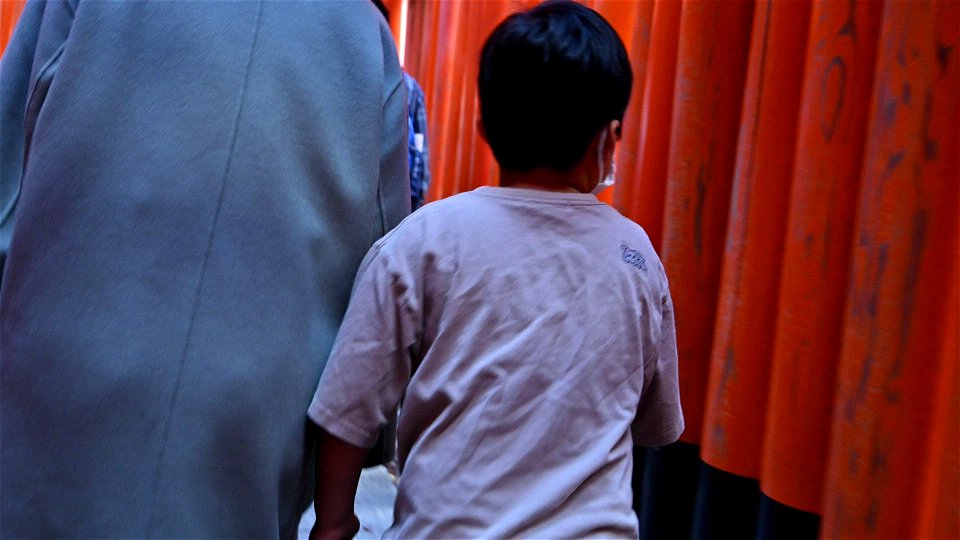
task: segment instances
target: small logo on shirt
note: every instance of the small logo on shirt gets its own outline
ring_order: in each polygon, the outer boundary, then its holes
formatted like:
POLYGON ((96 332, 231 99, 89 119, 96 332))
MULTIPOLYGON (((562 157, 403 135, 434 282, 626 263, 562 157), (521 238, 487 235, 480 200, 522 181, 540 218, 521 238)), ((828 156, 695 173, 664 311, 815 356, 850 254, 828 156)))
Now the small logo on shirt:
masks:
POLYGON ((636 267, 643 271, 647 271, 646 261, 639 251, 631 248, 622 242, 620 245, 621 257, 623 261, 636 267))

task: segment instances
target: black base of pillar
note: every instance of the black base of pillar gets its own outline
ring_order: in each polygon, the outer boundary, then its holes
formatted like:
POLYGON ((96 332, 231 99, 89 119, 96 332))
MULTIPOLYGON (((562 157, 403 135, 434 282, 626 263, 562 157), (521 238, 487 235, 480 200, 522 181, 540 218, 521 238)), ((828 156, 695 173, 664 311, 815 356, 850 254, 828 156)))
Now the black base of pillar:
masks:
POLYGON ((818 515, 796 509, 778 502, 761 493, 756 538, 758 540, 815 540, 819 537, 820 519, 818 515))
POLYGON ((820 517, 780 503, 761 493, 758 481, 723 471, 705 463, 699 458, 700 446, 684 443, 676 443, 659 448, 635 448, 633 477, 634 497, 634 508, 639 518, 640 540, 674 539, 713 540, 741 539, 772 540, 816 540, 819 534, 820 517))
POLYGON ((759 481, 722 471, 703 462, 700 472, 700 479, 695 512, 692 537, 697 540, 708 540, 747 539, 754 538, 757 528, 758 508, 760 496, 759 481))
POLYGON ((645 453, 642 487, 635 485, 635 509, 639 518, 641 540, 678 539, 690 538, 691 527, 700 467, 699 446, 685 443, 675 443, 659 448, 646 448, 645 453))
POLYGON ((633 470, 632 474, 633 506, 635 512, 639 515, 640 509, 642 505, 644 468, 646 448, 639 446, 633 446, 633 470))

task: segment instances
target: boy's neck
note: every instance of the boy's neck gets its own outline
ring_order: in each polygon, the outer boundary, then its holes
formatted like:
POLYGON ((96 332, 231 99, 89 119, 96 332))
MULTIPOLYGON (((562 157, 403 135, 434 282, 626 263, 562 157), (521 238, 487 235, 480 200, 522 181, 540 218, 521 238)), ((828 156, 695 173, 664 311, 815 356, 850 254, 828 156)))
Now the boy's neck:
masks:
POLYGON ((567 171, 560 171, 541 167, 527 171, 500 170, 500 186, 505 187, 529 189, 554 192, 585 193, 590 191, 587 187, 590 183, 584 171, 577 167, 567 171))

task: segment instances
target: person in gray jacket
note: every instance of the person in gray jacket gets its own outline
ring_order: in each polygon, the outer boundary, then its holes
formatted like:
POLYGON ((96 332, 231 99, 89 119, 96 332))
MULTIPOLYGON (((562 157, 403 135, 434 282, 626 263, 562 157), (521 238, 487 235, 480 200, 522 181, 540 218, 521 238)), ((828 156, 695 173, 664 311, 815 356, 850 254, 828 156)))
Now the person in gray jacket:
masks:
POLYGON ((0 537, 291 537, 314 489, 310 469, 314 434, 305 414, 344 312, 357 267, 370 245, 408 214, 407 123, 401 71, 388 29, 370 2, 98 2, 62 1, 29 2, 0 64, 0 259, 0 537))

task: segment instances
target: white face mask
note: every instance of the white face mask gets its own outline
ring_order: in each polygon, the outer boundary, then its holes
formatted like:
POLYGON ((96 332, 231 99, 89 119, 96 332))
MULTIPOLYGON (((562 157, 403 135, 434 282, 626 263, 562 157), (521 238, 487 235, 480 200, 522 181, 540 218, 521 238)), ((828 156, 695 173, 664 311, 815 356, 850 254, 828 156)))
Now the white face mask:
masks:
MULTIPOLYGON (((597 195, 605 189, 615 184, 616 166, 615 160, 613 160, 605 175, 602 176, 596 186, 591 190, 591 194, 597 195)), ((603 156, 604 145, 606 141, 607 133, 607 128, 602 132, 598 147, 598 170, 601 174, 605 170, 603 156)))

